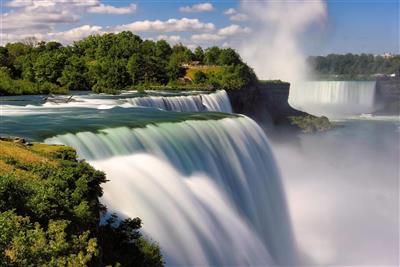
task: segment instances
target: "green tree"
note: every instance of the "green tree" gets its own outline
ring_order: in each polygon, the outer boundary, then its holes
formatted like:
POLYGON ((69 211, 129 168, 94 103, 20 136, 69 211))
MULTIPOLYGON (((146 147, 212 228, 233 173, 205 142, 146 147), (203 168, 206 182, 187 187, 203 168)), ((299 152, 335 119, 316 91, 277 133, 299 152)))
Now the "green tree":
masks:
POLYGON ((207 80, 207 76, 204 72, 200 71, 196 71, 193 75, 194 81, 197 84, 202 84, 206 82, 207 80))
POLYGON ((194 51, 194 58, 195 60, 200 62, 201 65, 204 61, 204 53, 203 49, 199 46, 198 45, 194 51))
POLYGON ((183 69, 182 64, 184 61, 184 57, 182 53, 176 53, 174 52, 171 56, 168 65, 167 69, 168 73, 169 80, 172 82, 175 81, 184 76, 185 72, 184 67, 183 69))
POLYGON ((83 58, 74 55, 69 58, 60 78, 59 79, 60 84, 65 87, 69 90, 90 90, 90 85, 88 77, 88 69, 85 62, 83 58))
POLYGON ((236 52, 236 51, 231 48, 225 48, 227 49, 222 49, 219 54, 217 63, 220 65, 236 65, 241 63, 242 61, 240 57, 236 52))
POLYGON ((9 56, 8 49, 4 47, 0 46, 0 67, 7 67, 8 69, 9 65, 9 56))
POLYGON ((52 51, 50 52, 44 52, 39 55, 33 65, 33 69, 35 74, 35 80, 40 83, 46 82, 57 83, 58 79, 60 78, 67 58, 66 55, 59 51, 52 51))
POLYGON ((217 65, 218 63, 219 56, 221 52, 221 50, 219 47, 213 46, 214 47, 207 48, 204 54, 204 63, 207 65, 217 65))
POLYGON ((168 62, 169 59, 172 53, 172 49, 168 43, 164 40, 160 40, 156 42, 155 56, 167 62, 168 62))
POLYGON ((89 75, 92 75, 94 79, 94 84, 93 89, 97 92, 111 92, 123 89, 132 83, 126 68, 127 61, 122 59, 118 60, 108 57, 98 60, 89 66, 89 75))

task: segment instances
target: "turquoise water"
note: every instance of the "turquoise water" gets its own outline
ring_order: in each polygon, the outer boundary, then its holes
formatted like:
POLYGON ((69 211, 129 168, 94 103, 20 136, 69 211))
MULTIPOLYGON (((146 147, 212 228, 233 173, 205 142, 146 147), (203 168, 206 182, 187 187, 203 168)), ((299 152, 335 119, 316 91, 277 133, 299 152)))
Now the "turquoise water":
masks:
POLYGON ((2 135, 21 136, 31 140, 70 145, 76 149, 80 158, 86 159, 95 167, 104 171, 110 181, 103 186, 104 194, 101 200, 109 209, 123 217, 142 217, 145 234, 159 243, 168 266, 256 266, 293 265, 297 260, 297 249, 293 236, 280 176, 267 137, 255 122, 244 116, 209 110, 232 111, 225 91, 204 96, 195 95, 149 98, 110 96, 96 98, 92 96, 77 97, 78 102, 58 103, 6 105, 1 106, 2 118, 0 129, 2 135), (197 112, 176 112, 189 110, 197 112), (137 107, 141 103, 146 107, 137 107))
POLYGON ((110 210, 122 216, 142 217, 144 234, 159 242, 168 266, 367 266, 398 265, 399 186, 400 122, 398 117, 374 117, 368 116, 348 117, 337 122, 340 126, 331 131, 313 135, 300 134, 283 143, 271 143, 258 125, 248 117, 225 112, 231 110, 226 94, 208 95, 208 99, 198 95, 166 94, 147 96, 135 94, 117 95, 85 95, 75 97, 76 102, 42 104, 40 96, 31 101, 2 101, 0 108, 0 135, 20 136, 31 140, 67 144, 77 149, 78 155, 105 172, 110 181, 103 186, 104 195, 101 200, 110 210))

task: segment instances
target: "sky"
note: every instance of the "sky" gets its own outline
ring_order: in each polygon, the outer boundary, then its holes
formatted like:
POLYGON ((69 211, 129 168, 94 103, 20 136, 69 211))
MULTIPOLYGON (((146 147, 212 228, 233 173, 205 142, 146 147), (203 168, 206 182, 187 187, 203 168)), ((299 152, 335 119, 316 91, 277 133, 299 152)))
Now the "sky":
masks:
MULTIPOLYGON (((165 39, 172 44, 180 42, 193 48, 199 45, 206 47, 214 45, 236 47, 243 46, 247 39, 258 34, 269 34, 260 27, 269 27, 270 17, 261 23, 259 15, 257 27, 250 7, 256 7, 260 1, 254 0, 200 1, 156 0, 139 1, 117 0, 111 1, 91 0, 1 0, 0 41, 2 45, 11 42, 19 41, 27 37, 34 36, 40 40, 55 40, 67 44, 91 34, 99 34, 129 30, 145 39, 165 39)), ((399 0, 337 0, 333 1, 313 0, 288 0, 286 4, 310 6, 320 1, 324 7, 324 14, 295 33, 301 49, 308 55, 323 55, 331 53, 366 53, 381 54, 385 52, 400 53, 399 21, 400 7, 399 0)), ((260 5, 260 13, 265 12, 266 16, 275 16, 267 10, 275 5, 281 5, 283 1, 272 0, 266 5, 260 5)), ((278 14, 286 19, 285 8, 278 14)), ((268 41, 268 35, 263 40, 268 41)))

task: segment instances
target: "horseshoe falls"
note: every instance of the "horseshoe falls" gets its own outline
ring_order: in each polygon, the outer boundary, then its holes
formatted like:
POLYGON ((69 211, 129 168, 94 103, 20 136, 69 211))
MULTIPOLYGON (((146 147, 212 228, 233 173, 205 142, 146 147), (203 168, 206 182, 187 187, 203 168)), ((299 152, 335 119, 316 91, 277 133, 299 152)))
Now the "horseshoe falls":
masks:
POLYGON ((290 87, 289 101, 290 105, 295 108, 318 116, 323 115, 331 117, 338 117, 372 112, 375 108, 375 81, 312 81, 306 82, 295 83, 290 87))
POLYGON ((75 148, 81 158, 85 158, 96 168, 105 172, 109 181, 103 186, 104 194, 101 200, 109 210, 122 216, 139 217, 143 220, 143 230, 145 234, 159 243, 168 266, 293 266, 297 260, 297 252, 288 214, 283 187, 268 140, 261 128, 252 119, 242 116, 218 119, 198 120, 186 120, 178 122, 163 122, 142 127, 121 127, 105 128, 98 131, 85 131, 57 134, 46 139, 47 143, 65 144, 75 148))

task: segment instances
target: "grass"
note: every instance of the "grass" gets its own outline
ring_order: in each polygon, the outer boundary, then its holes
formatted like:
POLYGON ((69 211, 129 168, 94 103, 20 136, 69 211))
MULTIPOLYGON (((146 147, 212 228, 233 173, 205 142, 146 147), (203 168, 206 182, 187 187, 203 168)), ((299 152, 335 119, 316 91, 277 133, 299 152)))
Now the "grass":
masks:
POLYGON ((18 175, 24 177, 35 177, 36 175, 32 172, 30 170, 45 164, 56 166, 59 164, 59 159, 67 160, 68 159, 74 159, 77 153, 71 148, 66 146, 42 144, 32 143, 34 144, 18 142, 13 139, 0 139, 0 174, 6 174, 10 172, 14 172, 18 175))
POLYGON ((185 79, 186 78, 193 80, 194 78, 194 73, 200 71, 206 74, 216 74, 222 72, 224 68, 223 66, 191 66, 186 69, 185 79))

